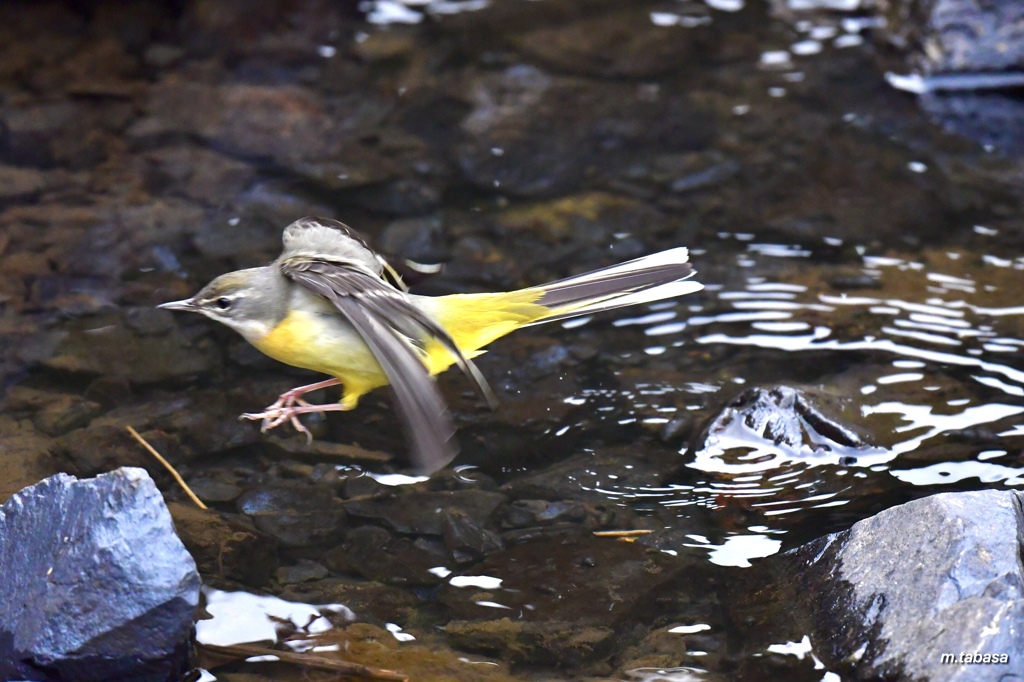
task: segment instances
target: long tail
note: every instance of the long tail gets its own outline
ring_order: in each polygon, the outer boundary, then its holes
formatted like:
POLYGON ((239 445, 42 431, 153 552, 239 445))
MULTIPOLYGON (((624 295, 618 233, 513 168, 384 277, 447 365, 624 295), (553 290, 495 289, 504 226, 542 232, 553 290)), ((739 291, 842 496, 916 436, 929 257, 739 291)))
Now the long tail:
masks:
POLYGON ((534 303, 549 309, 548 313, 528 323, 532 325, 600 312, 626 306, 652 302, 696 292, 704 288, 702 284, 687 279, 695 273, 689 262, 687 248, 679 247, 536 287, 544 292, 534 303))
MULTIPOLYGON (((540 286, 504 293, 456 294, 439 297, 414 297, 419 305, 438 321, 456 342, 466 358, 474 358, 489 343, 519 328, 527 326, 685 295, 704 289, 700 283, 686 280, 695 273, 687 261, 687 249, 679 247, 540 286)), ((437 348, 428 347, 425 360, 431 373, 439 372, 452 364, 453 357, 437 343, 437 348)))

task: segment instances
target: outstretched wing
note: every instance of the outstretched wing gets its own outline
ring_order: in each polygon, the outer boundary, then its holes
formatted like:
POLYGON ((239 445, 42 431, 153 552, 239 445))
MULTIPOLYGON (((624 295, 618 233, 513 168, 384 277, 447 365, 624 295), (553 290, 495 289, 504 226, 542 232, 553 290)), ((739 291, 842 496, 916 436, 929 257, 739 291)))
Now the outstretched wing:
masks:
POLYGON ((297 255, 277 261, 282 273, 299 284, 329 300, 354 327, 380 364, 394 391, 396 408, 410 441, 412 461, 418 469, 431 473, 445 466, 457 453, 452 422, 445 402, 422 360, 414 341, 431 336, 446 346, 466 372, 476 378, 488 396, 486 384, 473 365, 466 359, 446 331, 415 305, 405 293, 389 285, 359 263, 334 261, 297 255))
POLYGON ((375 252, 364 236, 349 226, 336 220, 312 216, 306 216, 295 221, 284 229, 282 237, 283 247, 281 259, 297 258, 322 259, 340 262, 349 262, 358 264, 379 276, 403 291, 407 289, 400 275, 383 256, 375 252))

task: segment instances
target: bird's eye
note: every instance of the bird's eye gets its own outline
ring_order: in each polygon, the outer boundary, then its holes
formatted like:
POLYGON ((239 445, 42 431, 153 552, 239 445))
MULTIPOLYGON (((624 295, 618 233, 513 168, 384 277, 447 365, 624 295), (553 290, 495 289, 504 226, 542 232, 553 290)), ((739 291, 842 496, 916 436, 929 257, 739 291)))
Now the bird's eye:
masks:
POLYGON ((216 304, 221 310, 225 310, 231 307, 232 303, 231 299, 225 297, 221 297, 216 300, 216 304))

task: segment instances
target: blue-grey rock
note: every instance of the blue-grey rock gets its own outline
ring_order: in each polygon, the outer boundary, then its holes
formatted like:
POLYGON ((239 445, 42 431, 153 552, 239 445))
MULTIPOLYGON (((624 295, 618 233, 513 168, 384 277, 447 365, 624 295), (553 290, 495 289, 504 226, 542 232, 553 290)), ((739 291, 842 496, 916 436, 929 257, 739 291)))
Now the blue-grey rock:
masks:
POLYGON ((853 525, 845 539, 835 577, 852 585, 854 606, 867 616, 863 624, 865 633, 877 628, 871 638, 864 637, 863 669, 871 674, 902 667, 905 678, 960 682, 990 680, 1024 680, 1024 567, 1020 558, 1024 534, 1024 514, 1021 507, 1024 496, 1017 492, 991 490, 935 495, 893 508, 853 525), (986 665, 944 663, 943 654, 977 653, 1008 657, 1006 661, 986 665))
POLYGON ((188 668, 191 630, 201 582, 194 562, 174 532, 171 518, 159 491, 143 468, 124 468, 83 481, 61 473, 14 494, 0 510, 0 679, 97 681, 102 680, 161 681, 178 678, 188 668))
POLYGON ((1024 5, 1017 0, 883 0, 877 4, 877 9, 886 19, 884 31, 895 46, 911 49, 916 66, 928 73, 961 72, 996 72, 1024 68, 1024 5))
POLYGON ((748 648, 762 648, 769 643, 759 640, 762 623, 783 617, 791 625, 793 642, 808 634, 816 657, 847 681, 888 680, 896 682, 1020 682, 1024 680, 1024 573, 1021 554, 1024 543, 1024 494, 1014 491, 983 491, 937 494, 894 507, 854 524, 849 530, 826 536, 760 564, 765 573, 750 587, 733 591, 732 620, 743 629, 748 648))

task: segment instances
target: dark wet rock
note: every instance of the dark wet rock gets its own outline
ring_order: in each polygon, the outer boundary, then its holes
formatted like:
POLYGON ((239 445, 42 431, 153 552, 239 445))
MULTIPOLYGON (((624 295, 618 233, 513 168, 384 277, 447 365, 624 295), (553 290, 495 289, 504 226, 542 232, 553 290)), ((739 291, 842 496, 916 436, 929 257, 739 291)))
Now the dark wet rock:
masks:
POLYGON ((19 386, 9 390, 3 401, 3 408, 14 412, 31 412, 33 424, 44 434, 56 437, 69 431, 86 425, 101 412, 101 406, 97 403, 73 394, 51 392, 19 386))
POLYGON ((232 502, 242 495, 244 491, 238 481, 214 475, 210 476, 199 475, 190 477, 187 481, 190 489, 205 503, 217 503, 232 502))
POLYGON ((237 418, 254 394, 243 387, 231 390, 217 389, 191 391, 184 394, 176 393, 164 398, 145 401, 130 402, 114 409, 93 421, 92 426, 132 424, 137 430, 157 433, 159 439, 173 446, 164 453, 174 461, 189 461, 203 457, 212 452, 220 452, 233 448, 263 442, 264 437, 254 425, 237 418))
POLYGON ((508 546, 541 541, 563 540, 573 538, 591 538, 593 533, 582 524, 565 522, 541 526, 533 526, 506 531, 501 534, 502 539, 508 546))
MULTIPOLYGON (((853 680, 895 679, 973 681, 1016 678, 1024 651, 1017 633, 1024 616, 1024 574, 1020 561, 1024 530, 1021 493, 991 490, 936 495, 891 508, 856 524, 850 530, 826 536, 800 548, 765 561, 762 577, 752 589, 733 592, 733 620, 753 648, 766 645, 758 624, 790 622, 794 642, 807 633, 815 644, 815 654, 830 668, 853 680), (943 654, 964 652, 994 656, 988 664, 943 663, 943 654), (785 605, 783 614, 778 611, 771 605, 785 605), (1008 656, 1008 662, 999 662, 1001 654, 1008 656)), ((774 631, 772 641, 779 641, 780 632, 774 631)))
POLYGON ((439 215, 425 218, 410 218, 397 220, 388 224, 381 233, 377 243, 381 250, 392 256, 424 264, 442 263, 451 257, 446 244, 444 226, 439 215))
POLYGON ((198 569, 207 580, 218 578, 257 587, 267 583, 278 564, 278 544, 275 539, 230 516, 210 510, 202 510, 189 503, 170 502, 168 506, 182 542, 195 559, 198 569))
POLYGON ((148 401, 134 400, 93 419, 88 426, 65 433, 56 440, 56 451, 63 456, 78 475, 91 475, 127 464, 144 467, 159 481, 166 475, 162 468, 126 431, 126 426, 132 426, 174 465, 179 467, 183 464, 217 452, 262 441, 259 429, 238 420, 237 415, 242 411, 237 402, 239 397, 218 389, 214 391, 198 391, 188 395, 148 401))
POLYGON ((466 571, 473 576, 488 576, 502 579, 498 588, 474 586, 471 577, 466 586, 454 587, 451 576, 439 595, 440 600, 449 607, 453 619, 491 621, 513 614, 520 620, 542 622, 559 621, 573 627, 615 627, 642 617, 652 596, 683 568, 683 564, 661 552, 626 542, 591 537, 574 539, 559 539, 518 545, 505 551, 493 554, 466 571), (498 603, 508 608, 489 606, 485 603, 498 603))
POLYGON ((174 65, 180 61, 186 55, 186 51, 181 47, 169 44, 161 43, 153 43, 145 47, 142 57, 144 63, 148 66, 159 69, 163 69, 174 65))
POLYGON ((4 133, 0 138, 0 157, 5 161, 16 165, 40 168, 51 168, 55 162, 55 155, 52 144, 63 129, 70 125, 78 113, 78 109, 70 100, 22 107, 14 107, 4 110, 0 118, 3 122, 4 133))
MULTIPOLYGON (((673 633, 666 629, 659 629, 651 633, 641 641, 621 654, 621 659, 625 662, 618 665, 623 673, 640 668, 666 669, 677 668, 687 662, 687 651, 686 640, 680 633, 673 633)), ((707 660, 702 658, 700 662, 706 666, 707 660)))
POLYGON ((329 572, 327 568, 315 561, 303 559, 292 565, 279 567, 275 573, 275 577, 280 584, 291 584, 307 582, 318 580, 325 578, 329 572))
POLYGON ((469 569, 467 576, 450 577, 439 593, 439 599, 450 608, 452 619, 444 629, 455 646, 492 655, 496 654, 514 661, 544 662, 562 666, 592 665, 602 661, 636 623, 649 621, 660 593, 683 569, 683 564, 662 553, 627 543, 589 537, 535 542, 495 554, 469 569), (500 585, 493 585, 494 578, 501 578, 500 585))
POLYGON ((255 526, 263 532, 276 538, 286 547, 300 547, 330 544, 339 540, 343 531, 346 515, 341 503, 329 487, 294 481, 281 481, 267 486, 248 491, 237 502, 239 511, 251 517, 255 526))
POLYGON ((679 193, 690 192, 717 186, 737 175, 740 170, 740 163, 717 152, 701 153, 694 153, 661 158, 656 161, 657 172, 669 175, 668 187, 671 191, 679 193))
POLYGON ((171 333, 176 329, 175 318, 169 311, 146 306, 144 307, 133 307, 124 309, 124 320, 126 325, 133 330, 143 335, 158 335, 171 333))
POLYGON ((345 510, 350 516, 382 522, 398 533, 438 535, 443 534, 445 511, 459 510, 480 527, 485 525, 499 506, 507 500, 506 496, 499 493, 475 490, 436 492, 417 492, 365 500, 353 500, 345 503, 345 510))
POLYGON ((367 144, 357 142, 343 143, 334 153, 327 157, 306 158, 292 163, 291 168, 300 175, 326 189, 336 191, 347 190, 381 184, 395 178, 401 171, 401 166, 389 159, 376 148, 367 144))
POLYGON ((514 499, 530 499, 559 501, 578 500, 600 506, 608 502, 607 494, 599 489, 604 485, 633 489, 659 486, 671 470, 678 465, 679 453, 654 443, 640 443, 634 446, 602 448, 600 452, 578 454, 540 470, 508 482, 501 489, 514 499))
POLYGON ((505 511, 502 518, 502 526, 508 528, 518 528, 565 523, 573 523, 580 524, 591 531, 607 527, 615 520, 616 514, 606 506, 575 500, 555 501, 520 499, 510 504, 505 511))
POLYGON ((478 560, 491 553, 504 549, 504 544, 499 535, 484 527, 468 513, 458 508, 444 509, 441 526, 443 542, 455 560, 460 564, 478 560))
POLYGON ((330 135, 330 123, 324 103, 314 94, 300 87, 237 84, 215 85, 187 81, 177 77, 169 77, 152 88, 147 117, 139 120, 127 131, 130 138, 142 140, 175 134, 199 137, 230 153, 252 157, 299 158, 316 154, 330 135))
POLYGON ((883 0, 877 9, 887 18, 884 30, 890 42, 903 49, 911 51, 914 64, 928 73, 1002 71, 1024 68, 1024 7, 1013 0, 883 0))
POLYGON ((280 226, 274 224, 264 216, 259 215, 259 207, 246 206, 243 204, 238 211, 230 211, 214 216, 207 224, 204 229, 195 236, 193 243, 203 256, 210 259, 247 258, 255 262, 266 261, 268 255, 280 250, 280 226))
POLYGON ((882 289, 882 280, 877 276, 864 273, 852 273, 850 274, 839 274, 831 278, 829 281, 830 286, 836 289, 847 290, 882 289))
POLYGON ((691 415, 684 415, 684 416, 672 418, 660 429, 658 436, 660 441, 667 444, 683 441, 691 437, 696 426, 696 419, 691 415))
POLYGON ((885 450, 871 446, 854 428, 840 423, 837 418, 825 413, 818 405, 822 396, 816 400, 805 392, 786 386, 768 388, 755 387, 747 390, 729 402, 720 413, 707 424, 693 445, 692 450, 703 452, 724 450, 720 443, 727 443, 726 449, 736 448, 738 443, 749 443, 748 451, 762 449, 757 443, 762 442, 780 449, 793 456, 816 456, 851 457, 878 454, 885 450))
MULTIPOLYGON (((159 471, 160 466, 130 435, 123 426, 108 424, 95 424, 88 427, 73 430, 58 438, 54 443, 53 449, 64 461, 64 467, 80 476, 94 476, 124 466, 152 469, 151 475, 159 471)), ((142 435, 160 451, 169 452, 163 439, 158 434, 149 434, 143 430, 142 435), (150 435, 155 437, 150 441, 150 435)))
POLYGON ((205 225, 205 229, 194 237, 197 247, 213 256, 231 258, 246 264, 263 265, 280 252, 282 226, 294 221, 296 215, 333 215, 333 209, 328 205, 298 193, 292 184, 278 180, 259 179, 241 193, 231 198, 230 208, 218 212, 213 216, 204 216, 201 220, 205 225), (233 242, 236 250, 230 253, 229 248, 233 242))
POLYGON ((6 501, 12 494, 61 470, 58 459, 53 453, 53 441, 40 433, 26 422, 17 420, 7 414, 2 414, 0 418, 0 451, 3 455, 0 459, 0 502, 6 501))
POLYGON ((515 37, 512 42, 525 54, 557 71, 603 77, 621 77, 650 78, 680 69, 690 59, 692 51, 697 48, 700 29, 681 31, 673 27, 656 26, 645 12, 626 11, 608 12, 559 26, 544 26, 515 37))
MULTIPOLYGON (((569 244, 574 251, 592 245, 608 251, 608 244, 617 242, 615 235, 631 234, 652 235, 668 227, 666 217, 646 204, 627 197, 600 192, 587 192, 544 202, 516 206, 500 213, 494 219, 498 226, 512 234, 538 238, 550 244, 569 244)), ((533 260, 534 265, 564 261, 565 253, 556 251, 549 251, 537 255, 533 260)))
POLYGON ((379 623, 392 622, 402 624, 408 623, 416 619, 418 601, 415 595, 400 588, 376 582, 335 578, 327 578, 319 580, 286 586, 279 596, 283 599, 316 604, 343 604, 353 612, 358 620, 379 623))
MULTIPOLYGON (((181 15, 181 31, 191 49, 203 54, 225 54, 240 58, 246 56, 255 59, 267 55, 282 64, 298 60, 305 62, 324 59, 315 52, 315 46, 349 42, 353 19, 361 18, 360 7, 351 3, 311 2, 270 2, 257 5, 237 0, 197 0, 184 5, 181 15)), ((271 70, 273 75, 279 70, 271 70)))
POLYGON ((918 99, 919 105, 932 119, 946 130, 995 148, 1007 155, 1018 157, 1024 153, 1024 137, 1020 133, 1024 124, 1024 103, 1007 92, 987 92, 923 93, 918 99))
POLYGON ((143 470, 127 468, 89 480, 79 480, 61 473, 13 496, 0 510, 0 571, 4 576, 0 591, 0 676, 6 679, 145 680, 160 681, 181 676, 189 667, 190 634, 201 582, 193 561, 174 532, 171 518, 158 490, 143 470))
POLYGON ((369 579, 393 585, 416 586, 435 585, 441 580, 429 570, 446 563, 449 556, 444 547, 405 538, 393 538, 389 532, 383 528, 368 525, 354 529, 346 535, 345 543, 328 554, 326 564, 333 570, 360 575, 369 579))
POLYGON ((50 185, 51 181, 46 173, 28 168, 21 168, 6 166, 0 166, 0 202, 25 199, 29 198, 40 193, 50 185))
MULTIPOLYGON (((829 145, 814 144, 808 139, 801 161, 791 166, 752 169, 760 179, 755 187, 744 190, 745 201, 759 208, 757 214, 750 216, 750 224, 766 225, 772 232, 801 243, 819 245, 823 236, 859 243, 872 239, 892 239, 895 234, 905 242, 931 233, 935 225, 945 224, 949 185, 940 173, 916 173, 907 168, 908 158, 905 150, 858 132, 824 128, 815 134, 828 136, 829 145)), ((810 123, 807 130, 793 133, 809 137, 815 132, 810 123)))
POLYGON ((403 60, 413 55, 419 48, 414 35, 403 31, 398 26, 392 26, 388 30, 371 32, 353 46, 353 54, 366 63, 393 62, 403 60))
POLYGON ((573 667, 600 657, 610 648, 615 632, 612 628, 595 626, 576 626, 570 623, 556 621, 548 622, 526 622, 505 617, 496 620, 476 621, 452 620, 445 625, 445 631, 453 645, 458 648, 497 656, 515 663, 544 663, 567 667, 573 667))
POLYGON ((456 160, 468 181, 486 190, 516 196, 537 197, 570 192, 578 186, 592 162, 611 169, 619 158, 636 155, 646 149, 669 152, 699 149, 709 144, 713 130, 712 118, 683 96, 640 98, 632 88, 610 83, 601 84, 551 76, 531 66, 517 64, 501 73, 484 75, 470 90, 474 109, 460 124, 467 139, 455 149, 456 160))
MULTIPOLYGON (((368 96, 346 98, 328 103, 312 90, 294 85, 270 85, 238 84, 211 85, 169 77, 153 88, 147 116, 135 122, 126 134, 140 145, 151 145, 168 138, 194 137, 204 140, 217 151, 254 160, 270 160, 331 190, 342 189, 380 182, 394 177, 397 167, 376 150, 356 141, 360 135, 373 130, 391 107, 368 96)), ((221 183, 247 182, 246 172, 236 173, 228 163, 216 177, 221 183)))
POLYGON ((132 397, 132 388, 130 382, 125 379, 114 377, 97 377, 88 383, 83 393, 83 398, 97 403, 105 409, 109 409, 115 406, 129 402, 132 397))
POLYGON ((350 193, 350 198, 353 203, 367 210, 392 215, 416 215, 435 210, 440 203, 445 187, 443 179, 435 178, 402 177, 389 182, 360 188, 350 193))
POLYGON ((215 366, 214 355, 215 349, 208 343, 192 341, 176 328, 167 333, 157 334, 138 333, 121 318, 116 316, 102 316, 84 319, 69 328, 54 352, 43 364, 51 369, 77 373, 121 377, 139 385, 188 377, 209 372, 215 366))
POLYGON ((146 155, 152 165, 148 182, 152 192, 180 193, 190 199, 219 207, 247 188, 255 178, 254 169, 249 165, 201 147, 179 146, 154 150, 146 155))

